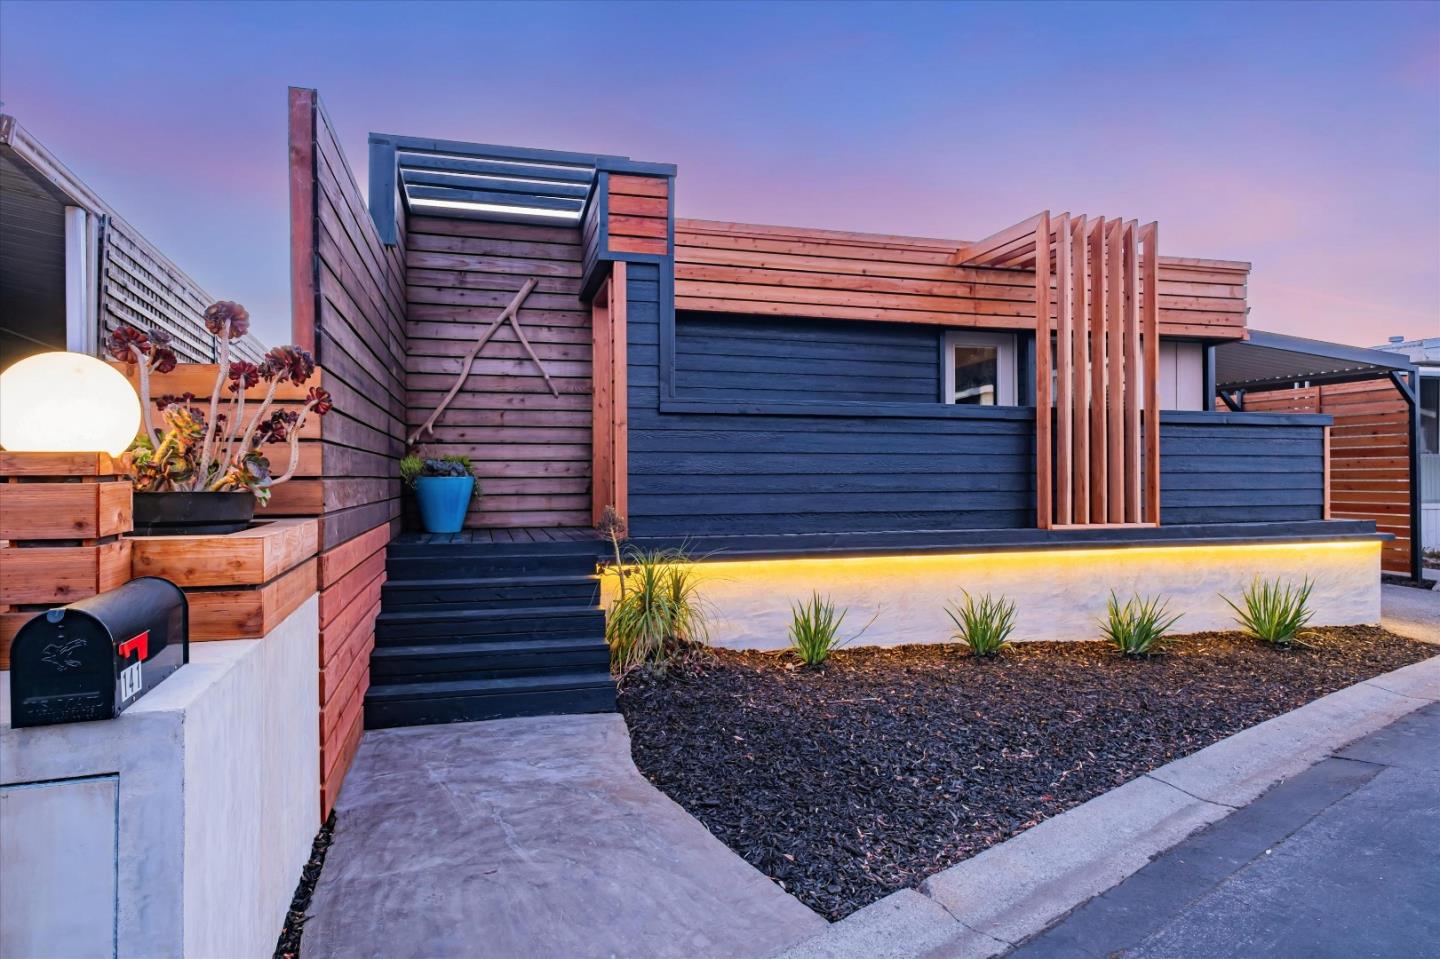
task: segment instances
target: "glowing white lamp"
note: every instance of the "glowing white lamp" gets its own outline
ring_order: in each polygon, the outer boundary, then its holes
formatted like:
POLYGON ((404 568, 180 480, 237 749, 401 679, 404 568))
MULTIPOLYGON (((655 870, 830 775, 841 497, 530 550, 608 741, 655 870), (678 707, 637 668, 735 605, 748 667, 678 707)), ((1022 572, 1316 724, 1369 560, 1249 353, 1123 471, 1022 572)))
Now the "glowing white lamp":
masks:
POLYGON ((95 357, 75 352, 49 352, 22 359, 0 374, 0 446, 12 452, 105 452, 116 457, 129 447, 140 429, 141 411, 138 394, 121 372, 95 357))

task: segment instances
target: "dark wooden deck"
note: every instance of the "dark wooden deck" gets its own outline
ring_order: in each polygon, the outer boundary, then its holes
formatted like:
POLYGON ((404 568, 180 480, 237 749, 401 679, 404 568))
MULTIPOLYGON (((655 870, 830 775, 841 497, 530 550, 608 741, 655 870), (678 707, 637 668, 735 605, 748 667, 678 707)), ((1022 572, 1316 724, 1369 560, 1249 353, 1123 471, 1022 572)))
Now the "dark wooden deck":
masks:
POLYGON ((491 528, 468 529, 452 534, 436 534, 413 532, 402 533, 393 542, 404 544, 428 545, 471 544, 475 545, 584 542, 597 541, 600 537, 596 530, 586 527, 495 527, 491 528))

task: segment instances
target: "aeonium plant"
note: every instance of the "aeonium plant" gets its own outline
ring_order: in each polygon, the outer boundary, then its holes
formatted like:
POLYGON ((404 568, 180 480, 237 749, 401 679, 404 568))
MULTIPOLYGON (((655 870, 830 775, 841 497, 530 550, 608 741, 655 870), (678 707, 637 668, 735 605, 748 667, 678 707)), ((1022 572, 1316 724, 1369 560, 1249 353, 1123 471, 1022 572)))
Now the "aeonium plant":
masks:
POLYGON ((274 347, 257 363, 230 359, 231 342, 249 331, 249 313, 237 303, 222 301, 211 305, 204 313, 205 326, 218 341, 219 369, 207 406, 193 394, 150 396, 150 374, 170 372, 178 364, 167 334, 122 325, 106 340, 107 353, 137 371, 142 404, 142 433, 124 456, 135 478, 135 488, 141 492, 250 492, 261 506, 268 501, 271 488, 292 478, 299 465, 299 437, 311 414, 323 417, 333 406, 327 391, 312 386, 300 408, 275 408, 273 399, 282 384, 305 385, 316 368, 311 354, 295 346, 274 347), (288 466, 276 476, 263 447, 288 444, 288 466), (247 420, 246 392, 264 382, 265 394, 247 420))

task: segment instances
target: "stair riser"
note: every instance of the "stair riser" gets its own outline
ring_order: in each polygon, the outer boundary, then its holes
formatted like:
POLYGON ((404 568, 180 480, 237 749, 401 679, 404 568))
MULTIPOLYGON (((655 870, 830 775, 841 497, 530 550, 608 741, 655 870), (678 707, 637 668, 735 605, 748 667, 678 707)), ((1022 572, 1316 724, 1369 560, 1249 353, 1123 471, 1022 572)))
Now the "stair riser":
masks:
POLYGON ((615 688, 611 685, 548 691, 394 701, 365 701, 365 728, 370 729, 400 726, 463 722, 509 717, 610 712, 615 711, 615 688))
POLYGON ((573 557, 586 557, 591 559, 611 550, 609 542, 590 542, 462 544, 438 544, 390 543, 388 550, 389 555, 410 558, 451 558, 477 555, 490 556, 539 556, 557 559, 573 557))
POLYGON ((473 637, 473 641, 483 641, 493 638, 520 639, 526 637, 601 637, 604 633, 604 620, 602 615, 590 615, 538 617, 510 616, 496 620, 470 621, 465 620, 403 623, 379 621, 376 627, 377 641, 417 640, 411 645, 421 645, 420 640, 448 641, 457 637, 473 637))
POLYGON ((596 568, 594 558, 578 557, 538 557, 532 556, 506 557, 405 558, 388 557, 386 569, 389 578, 399 580, 427 580, 436 581, 498 577, 537 576, 594 575, 596 568))
POLYGON ((451 610, 569 606, 596 607, 599 601, 598 583, 590 580, 572 584, 557 584, 531 587, 517 586, 494 587, 476 586, 448 588, 439 583, 420 588, 393 588, 387 584, 382 590, 384 609, 392 611, 412 610, 421 608, 451 610))
POLYGON ((494 654, 471 652, 449 656, 431 654, 411 656, 382 656, 373 658, 371 664, 371 684, 430 682, 476 678, 573 672, 578 668, 603 668, 609 665, 609 651, 606 646, 574 650, 494 654))

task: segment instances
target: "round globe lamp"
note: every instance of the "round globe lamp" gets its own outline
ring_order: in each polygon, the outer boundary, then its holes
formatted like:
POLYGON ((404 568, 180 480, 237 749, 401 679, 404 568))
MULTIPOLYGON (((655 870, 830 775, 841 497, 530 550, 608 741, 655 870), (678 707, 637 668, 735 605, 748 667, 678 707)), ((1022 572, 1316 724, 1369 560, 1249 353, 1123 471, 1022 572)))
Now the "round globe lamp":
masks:
POLYGON ((136 391, 120 371, 93 356, 71 352, 52 352, 26 357, 0 373, 0 447, 12 452, 104 452, 115 457, 124 452, 136 438, 141 422, 141 407, 136 391))

